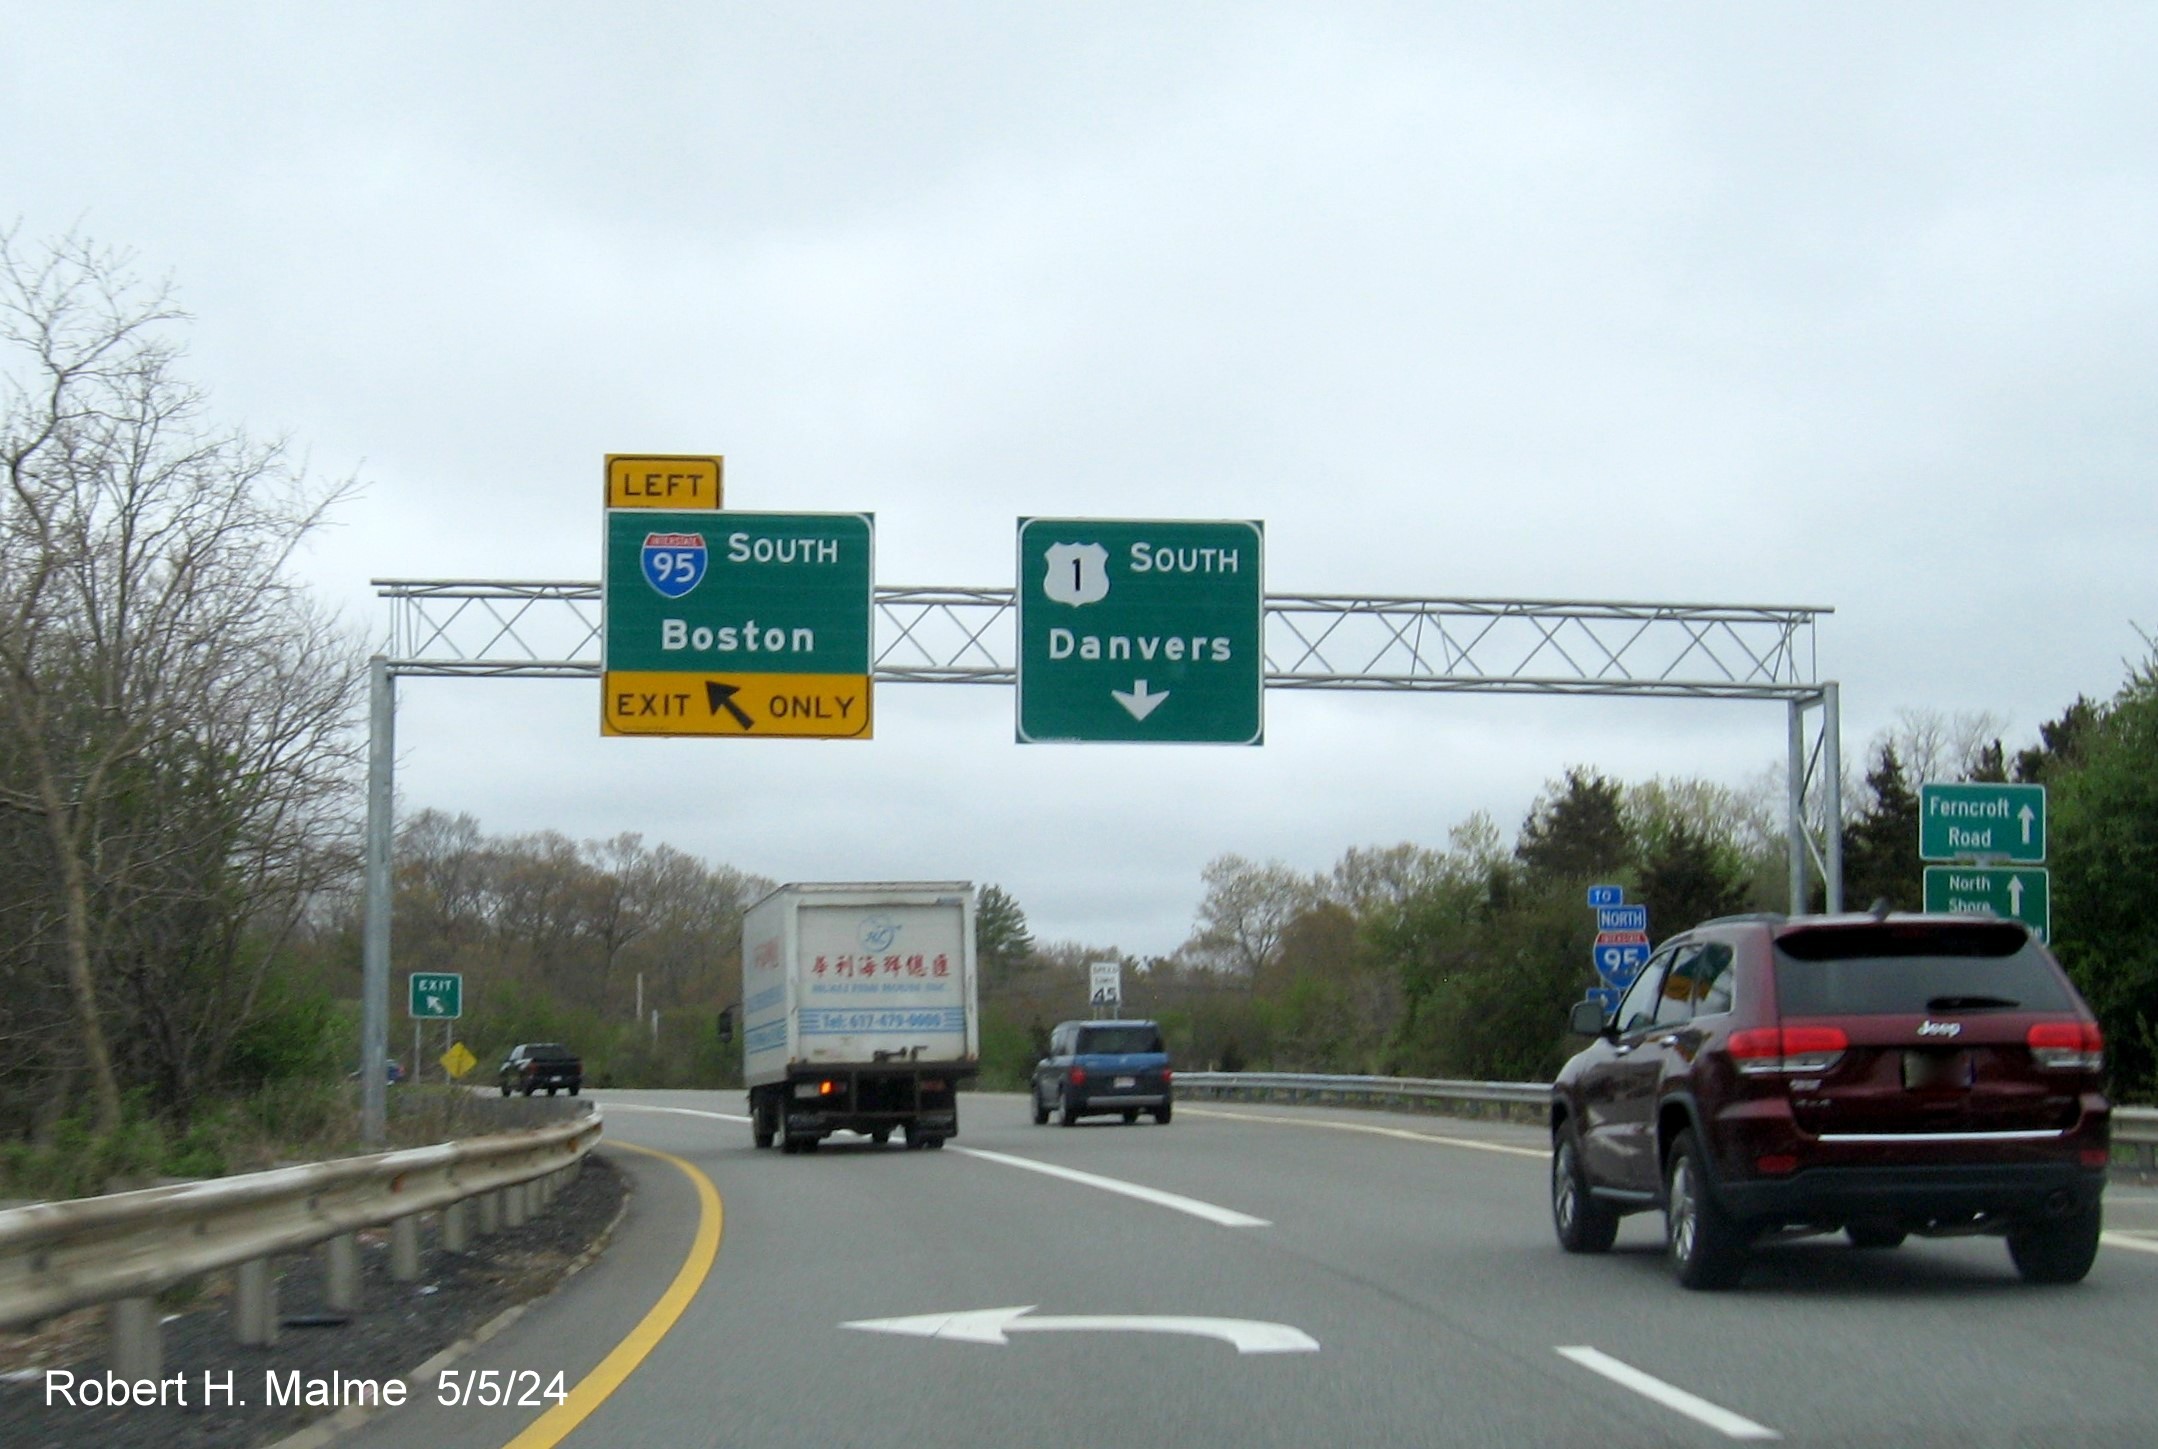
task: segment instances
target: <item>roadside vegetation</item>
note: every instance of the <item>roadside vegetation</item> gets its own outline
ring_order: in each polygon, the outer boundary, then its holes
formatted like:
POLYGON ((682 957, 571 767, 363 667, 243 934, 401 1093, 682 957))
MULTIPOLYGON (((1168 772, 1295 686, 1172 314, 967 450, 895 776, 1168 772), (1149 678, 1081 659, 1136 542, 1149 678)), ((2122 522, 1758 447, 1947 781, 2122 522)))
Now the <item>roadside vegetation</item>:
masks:
MULTIPOLYGON (((183 313, 123 255, 71 236, 41 249, 0 231, 0 1196, 64 1195, 162 1176, 203 1176, 356 1146, 362 647, 294 577, 297 552, 356 486, 312 477, 284 445, 218 425, 180 369, 183 313)), ((1427 841, 1356 847, 1320 873, 1223 854, 1204 871, 1191 937, 1167 957, 1128 957, 1114 943, 1036 942, 1020 903, 992 884, 980 899, 985 1088, 1020 1088, 1057 1020, 1084 1013, 1089 961, 1123 962, 1126 1013, 1160 1018, 1180 1066, 1523 1080, 1548 1078, 1568 1052, 1563 1009, 1590 984, 1588 884, 1621 884, 1661 933, 1715 914, 1786 906, 1781 781, 1771 773, 1744 790, 1687 778, 1618 782, 1584 762, 1551 781, 1512 834, 1480 814, 1427 841)), ((578 1050, 592 1086, 737 1086, 740 915, 772 882, 632 835, 581 843, 552 832, 495 838, 470 817, 410 812, 395 842, 395 973, 463 972, 469 1014, 451 1027, 485 1086, 511 1043, 559 1039, 578 1050)), ((2149 1101, 2158 1076, 2158 686, 2157 648, 2108 699, 2079 698, 2012 754, 1991 719, 1911 711, 1859 756, 1844 820, 1847 902, 1918 908, 1917 781, 2028 780, 2050 788, 2055 948, 2102 1016, 2118 1095, 2149 1101)), ((393 1092, 394 1122, 419 1135, 455 1129, 439 1025, 393 1032, 389 1050, 412 1078, 393 1092)))

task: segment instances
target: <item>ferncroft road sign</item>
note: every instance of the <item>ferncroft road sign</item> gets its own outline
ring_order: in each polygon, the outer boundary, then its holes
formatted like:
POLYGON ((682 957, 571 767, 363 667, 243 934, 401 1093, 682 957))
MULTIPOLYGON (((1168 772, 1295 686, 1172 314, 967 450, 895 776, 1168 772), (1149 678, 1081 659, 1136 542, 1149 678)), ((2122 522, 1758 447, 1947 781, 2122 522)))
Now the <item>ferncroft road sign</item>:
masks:
POLYGON ((2036 864, 2046 858, 2046 799, 2044 786, 2000 783, 1966 782, 1943 783, 1925 782, 1919 786, 1920 857, 1925 861, 1990 860, 2036 864))
POLYGON ((873 521, 869 514, 786 514, 626 510, 608 512, 603 597, 602 732, 609 735, 870 738, 874 606, 873 521))
POLYGON ((1017 738, 1022 742, 1158 742, 1259 744, 1263 734, 1263 527, 1259 522, 1036 519, 1021 519, 1018 532, 1017 738))

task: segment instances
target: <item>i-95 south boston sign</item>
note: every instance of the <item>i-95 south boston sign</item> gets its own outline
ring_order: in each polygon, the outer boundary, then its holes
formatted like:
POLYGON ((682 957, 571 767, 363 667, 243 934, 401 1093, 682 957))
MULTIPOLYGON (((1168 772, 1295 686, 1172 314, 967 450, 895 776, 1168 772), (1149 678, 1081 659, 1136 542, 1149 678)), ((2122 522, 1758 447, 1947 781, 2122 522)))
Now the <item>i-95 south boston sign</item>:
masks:
POLYGON ((1017 739, 1022 743, 1096 742, 1260 744, 1263 734, 1263 525, 1254 521, 1162 521, 1029 518, 1018 523, 1017 739))
POLYGON ((869 514, 790 514, 614 509, 607 514, 603 591, 602 731, 607 735, 868 738, 872 737, 873 521, 869 514))

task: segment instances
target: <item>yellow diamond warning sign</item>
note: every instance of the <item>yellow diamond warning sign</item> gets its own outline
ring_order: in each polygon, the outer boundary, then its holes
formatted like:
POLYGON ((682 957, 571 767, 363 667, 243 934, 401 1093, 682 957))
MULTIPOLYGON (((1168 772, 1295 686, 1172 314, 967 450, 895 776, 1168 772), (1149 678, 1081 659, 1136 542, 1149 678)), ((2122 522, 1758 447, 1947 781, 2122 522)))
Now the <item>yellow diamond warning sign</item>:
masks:
POLYGON ((468 1048, 461 1042, 454 1042, 437 1060, 452 1078, 461 1078, 470 1072, 477 1064, 477 1060, 468 1048))
POLYGON ((609 671, 603 675, 602 733, 621 736, 724 736, 870 739, 872 683, 867 675, 741 673, 732 675, 639 671, 609 671))

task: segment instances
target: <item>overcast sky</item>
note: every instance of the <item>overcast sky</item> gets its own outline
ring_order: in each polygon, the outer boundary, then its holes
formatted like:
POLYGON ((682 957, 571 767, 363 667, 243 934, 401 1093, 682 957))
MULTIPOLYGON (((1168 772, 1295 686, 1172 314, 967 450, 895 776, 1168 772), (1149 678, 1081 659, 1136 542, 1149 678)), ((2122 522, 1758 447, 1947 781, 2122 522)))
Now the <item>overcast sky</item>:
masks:
MULTIPOLYGON (((2147 4, 644 4, 0 4, 0 223, 125 245, 195 313, 190 365, 224 417, 303 445, 317 472, 367 483, 308 561, 319 586, 373 634, 387 627, 370 578, 597 579, 606 452, 724 453, 731 507, 874 512, 879 583, 1010 586, 1017 516, 1263 520, 1270 591, 1825 605, 1818 673, 1841 683, 1847 756, 1911 709, 1994 712, 2015 749, 2079 694, 2110 695, 2158 621, 2158 8, 2147 4)), ((1746 783, 1783 759, 1782 705, 1269 693, 1262 747, 1018 746, 1008 688, 883 687, 871 743, 601 740, 594 683, 411 681, 399 691, 399 808, 470 812, 488 832, 634 833, 776 879, 967 878, 1008 889, 1042 937, 1166 953, 1188 934, 1205 863, 1226 851, 1321 871, 1350 847, 1429 843, 1479 809, 1511 835, 1546 781, 1581 763, 1628 781, 1664 774, 1746 783)))

